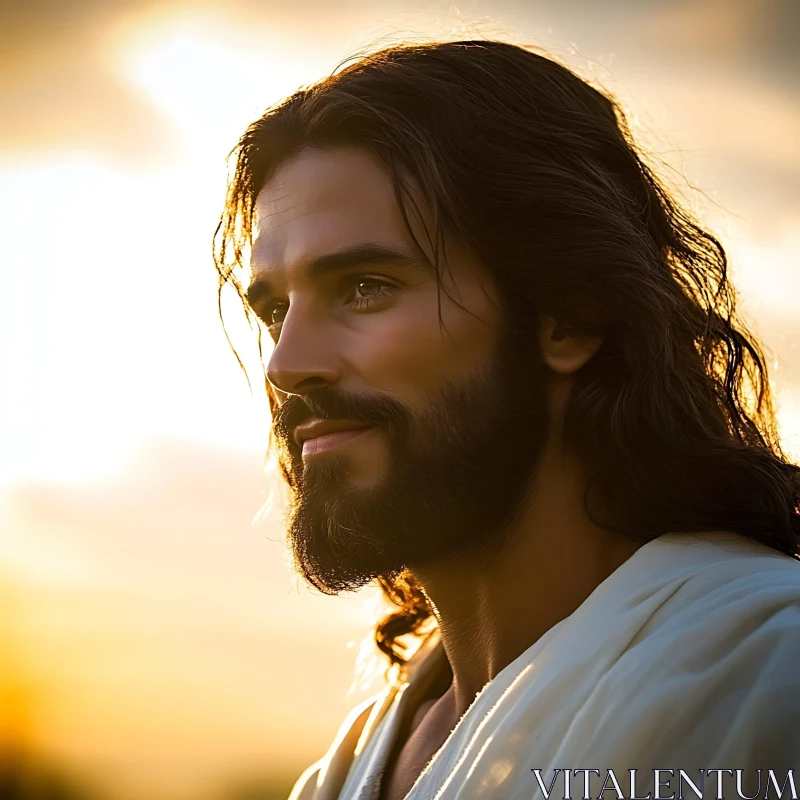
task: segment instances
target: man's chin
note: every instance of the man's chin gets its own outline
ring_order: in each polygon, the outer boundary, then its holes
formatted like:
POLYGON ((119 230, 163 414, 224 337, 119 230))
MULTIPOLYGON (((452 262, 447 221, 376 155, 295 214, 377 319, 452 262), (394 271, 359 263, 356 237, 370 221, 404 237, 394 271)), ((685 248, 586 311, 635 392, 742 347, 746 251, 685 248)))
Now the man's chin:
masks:
POLYGON ((307 465, 301 490, 291 516, 288 536, 297 569, 309 584, 326 593, 332 594, 360 588, 379 576, 398 571, 403 567, 402 556, 398 551, 398 540, 389 530, 395 527, 387 522, 386 490, 384 485, 360 486, 351 480, 346 465, 334 458, 307 465))
POLYGON ((391 554, 383 547, 381 542, 365 537, 359 537, 356 530, 340 524, 321 524, 312 530, 293 524, 290 530, 290 541, 296 569, 308 584, 327 594, 335 594, 359 589, 381 575, 389 575, 402 569, 402 560, 391 554))

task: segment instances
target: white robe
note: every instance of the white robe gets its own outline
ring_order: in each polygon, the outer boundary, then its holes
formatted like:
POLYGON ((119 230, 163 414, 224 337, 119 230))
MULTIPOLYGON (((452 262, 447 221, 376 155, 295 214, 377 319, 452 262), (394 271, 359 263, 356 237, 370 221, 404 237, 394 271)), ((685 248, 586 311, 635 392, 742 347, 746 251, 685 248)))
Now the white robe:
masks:
MULTIPOLYGON (((781 786, 792 769, 800 793, 800 562, 733 532, 716 531, 693 534, 667 534, 641 547, 595 589, 576 611, 561 621, 484 686, 407 795, 406 800, 531 800, 545 797, 532 770, 537 769, 548 787, 555 770, 600 770, 601 777, 591 777, 591 797, 598 797, 611 769, 628 798, 630 769, 637 769, 636 795, 656 797, 653 769, 673 769, 675 776, 659 797, 678 796, 678 769, 698 784, 701 769, 742 769, 744 795, 756 793, 757 769, 762 769, 759 797, 763 797, 770 768, 781 786)), ((380 775, 401 722, 412 714, 436 670, 449 667, 436 631, 421 645, 404 684, 390 687, 352 711, 327 754, 301 776, 288 800, 370 800, 377 795, 380 775)), ((722 777, 725 797, 737 797, 735 777, 717 773, 707 779, 703 797, 717 797, 717 780, 722 777)), ((571 773, 571 798, 584 797, 583 773, 571 773)), ((563 772, 549 798, 564 798, 563 772)), ((683 797, 694 798, 698 795, 684 782, 683 797)), ((611 787, 601 794, 607 800, 620 797, 611 787)))

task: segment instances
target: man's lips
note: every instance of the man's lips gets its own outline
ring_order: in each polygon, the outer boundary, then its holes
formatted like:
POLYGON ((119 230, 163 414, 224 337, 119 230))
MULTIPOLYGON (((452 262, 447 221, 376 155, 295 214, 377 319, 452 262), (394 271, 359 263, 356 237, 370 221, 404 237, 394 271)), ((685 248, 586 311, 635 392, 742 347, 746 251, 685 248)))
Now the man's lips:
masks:
MULTIPOLYGON (((349 438, 366 428, 373 427, 371 423, 364 423, 351 420, 339 419, 341 420, 318 420, 307 422, 296 427, 294 433, 294 439, 297 445, 306 450, 305 443, 318 439, 328 440, 332 443, 349 438)), ((321 441, 316 444, 321 445, 325 443, 321 441)))
POLYGON ((305 439, 302 445, 302 457, 304 458, 329 451, 335 449, 340 445, 365 434, 374 428, 374 426, 368 426, 355 429, 345 429, 314 437, 305 439))

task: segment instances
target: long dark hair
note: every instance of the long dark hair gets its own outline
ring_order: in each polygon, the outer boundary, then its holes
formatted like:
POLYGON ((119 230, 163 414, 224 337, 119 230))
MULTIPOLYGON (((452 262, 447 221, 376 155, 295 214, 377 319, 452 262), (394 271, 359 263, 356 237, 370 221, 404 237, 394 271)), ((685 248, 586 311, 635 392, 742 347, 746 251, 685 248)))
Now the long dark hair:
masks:
MULTIPOLYGON (((222 289, 233 284, 249 313, 237 274, 249 242, 256 196, 280 164, 299 149, 343 144, 364 147, 388 167, 403 215, 411 199, 408 175, 419 181, 435 223, 429 234, 438 276, 445 232, 465 245, 493 275, 512 327, 522 335, 534 331, 545 312, 580 332, 604 337, 600 350, 578 374, 564 414, 564 440, 591 475, 582 501, 594 524, 644 542, 671 531, 733 530, 797 558, 800 550, 800 467, 789 463, 779 444, 764 351, 736 313, 736 293, 728 278, 726 256, 720 241, 702 228, 668 192, 637 152, 621 109, 613 99, 555 61, 523 47, 495 41, 460 41, 386 48, 340 66, 332 76, 289 97, 248 127, 233 152, 235 165, 224 212, 215 236, 215 260, 222 289)), ((378 581, 398 610, 377 625, 376 643, 394 664, 405 662, 403 636, 417 632, 432 615, 424 594, 407 571, 378 581)), ((277 402, 267 382, 271 406, 277 402)))

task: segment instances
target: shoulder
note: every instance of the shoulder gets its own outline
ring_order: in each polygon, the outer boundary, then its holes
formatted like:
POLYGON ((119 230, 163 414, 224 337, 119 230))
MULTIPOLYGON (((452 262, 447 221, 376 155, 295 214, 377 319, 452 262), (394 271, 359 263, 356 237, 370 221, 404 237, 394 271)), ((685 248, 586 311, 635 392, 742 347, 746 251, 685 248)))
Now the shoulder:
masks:
POLYGON ((721 656, 741 651, 748 645, 759 646, 785 638, 793 642, 800 634, 800 561, 738 534, 717 531, 699 534, 679 534, 662 537, 666 556, 663 563, 672 571, 667 580, 663 599, 631 641, 631 651, 639 646, 642 653, 649 647, 659 650, 664 646, 681 645, 676 655, 690 659, 701 654, 721 656))
POLYGON ((661 538, 658 570, 649 571, 647 578, 656 582, 663 574, 658 603, 652 605, 645 620, 632 633, 608 677, 631 693, 638 686, 649 693, 655 681, 664 687, 716 687, 721 691, 739 692, 748 687, 762 693, 765 704, 780 686, 791 691, 790 703, 800 703, 800 688, 794 666, 800 654, 800 561, 740 535, 723 531, 695 534, 671 534, 661 538))
POLYGON ((641 628, 637 628, 613 665, 596 685, 592 698, 601 721, 597 732, 614 742, 624 733, 626 753, 666 753, 689 764, 701 756, 711 763, 734 763, 738 766, 794 765, 800 754, 800 680, 796 669, 800 651, 800 561, 734 534, 716 536, 700 535, 673 541, 690 549, 692 561, 685 570, 670 575, 669 594, 641 628), (614 707, 614 715, 600 713, 614 707))
POLYGON ((665 552, 665 569, 673 571, 669 581, 672 588, 663 605, 663 614, 655 614, 652 623, 663 623, 668 615, 692 615, 700 612, 723 615, 730 620, 745 624, 748 618, 756 623, 766 614, 778 611, 782 608, 796 608, 800 602, 800 560, 736 533, 719 531, 697 534, 677 534, 661 537, 661 545, 665 552))
POLYGON ((800 685, 795 665, 800 654, 800 561, 737 534, 715 532, 711 534, 685 534, 692 539, 685 546, 704 552, 675 584, 675 589, 631 640, 619 661, 620 675, 644 671, 676 686, 704 685, 710 699, 717 694, 749 695, 777 714, 779 706, 800 713, 800 685))

